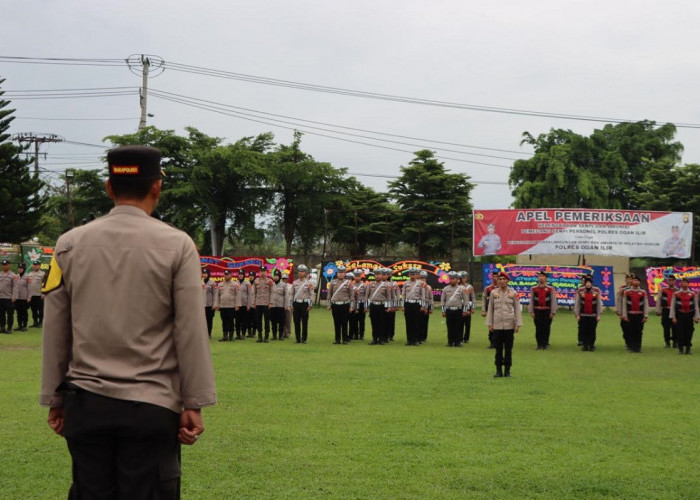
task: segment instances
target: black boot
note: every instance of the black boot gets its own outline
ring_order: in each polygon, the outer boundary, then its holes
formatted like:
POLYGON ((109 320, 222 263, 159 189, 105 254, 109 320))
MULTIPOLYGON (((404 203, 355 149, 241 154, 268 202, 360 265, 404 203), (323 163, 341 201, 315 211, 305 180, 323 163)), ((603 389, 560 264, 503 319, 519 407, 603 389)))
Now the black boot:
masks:
POLYGON ((497 366, 497 370, 495 374, 494 375, 495 378, 498 378, 503 377, 503 373, 502 368, 501 366, 497 366))
POLYGON ((685 349, 685 354, 691 354, 691 350, 690 346, 686 346, 685 349))
POLYGON ((510 368, 510 366, 506 366, 505 368, 505 372, 504 376, 507 377, 511 377, 510 368))

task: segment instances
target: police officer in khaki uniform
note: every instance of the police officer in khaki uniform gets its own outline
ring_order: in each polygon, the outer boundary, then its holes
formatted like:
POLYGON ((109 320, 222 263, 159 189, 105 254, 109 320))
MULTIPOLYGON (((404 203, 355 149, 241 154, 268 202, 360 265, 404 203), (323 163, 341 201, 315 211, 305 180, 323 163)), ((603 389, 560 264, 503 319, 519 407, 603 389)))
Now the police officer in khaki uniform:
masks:
POLYGON ((487 315, 487 326, 493 334, 495 349, 495 363, 497 371, 494 377, 511 377, 512 351, 514 343, 514 335, 522 325, 522 316, 518 293, 513 289, 508 287, 509 277, 505 272, 500 272, 497 279, 497 287, 490 293, 487 315))
POLYGON ((283 338, 289 338, 291 331, 292 309, 292 300, 294 291, 293 286, 289 281, 289 273, 285 271, 282 274, 281 278, 286 287, 286 293, 289 300, 287 305, 285 309, 284 319, 283 338))
POLYGON ((273 273, 274 286, 272 287, 271 296, 270 314, 273 340, 284 340, 284 334, 285 312, 290 306, 291 302, 291 297, 288 292, 287 283, 282 280, 282 272, 276 269, 273 273))
POLYGON ((10 334, 12 331, 14 320, 13 292, 17 277, 10 269, 10 262, 7 260, 2 260, 2 270, 0 273, 0 333, 5 333, 10 334))
POLYGON ((244 339, 247 337, 254 337, 253 328, 253 323, 250 318, 251 314, 255 310, 251 310, 249 301, 250 297, 250 291, 252 286, 251 281, 245 279, 245 271, 241 268, 238 273, 238 280, 241 287, 241 307, 238 312, 236 320, 236 330, 237 338, 244 339), (240 330, 240 337, 239 334, 239 328, 240 330))
POLYGON ((106 189, 116 205, 107 215, 63 234, 58 240, 44 288, 46 309, 42 343, 43 357, 40 403, 50 407, 48 423, 56 433, 65 436, 73 463, 73 481, 70 498, 174 499, 179 497, 180 444, 195 444, 204 429, 200 408, 216 404, 215 384, 204 315, 199 256, 192 240, 184 233, 152 217, 161 191, 160 151, 146 146, 127 146, 108 151, 109 176, 106 189))
POLYGON ((308 267, 302 263, 297 269, 298 276, 292 284, 293 288, 292 302, 294 327, 295 331, 296 343, 307 343, 308 333, 308 317, 313 303, 315 291, 315 286, 308 276, 308 267))
POLYGON ((348 332, 349 314, 353 311, 351 310, 352 296, 352 282, 346 279, 346 267, 341 265, 337 267, 337 273, 333 280, 328 284, 327 303, 327 309, 331 311, 334 324, 335 339, 334 344, 348 344, 350 340, 348 332))
POLYGON ((417 279, 419 274, 420 270, 416 268, 410 268, 408 271, 409 280, 403 286, 403 306, 407 341, 406 346, 418 346, 420 339, 420 327, 422 315, 426 309, 425 305, 427 292, 425 283, 417 279))
POLYGON ((32 264, 32 270, 27 275, 27 280, 29 288, 30 301, 33 323, 30 327, 41 327, 43 322, 43 296, 41 292, 41 288, 44 276, 45 273, 41 270, 41 263, 39 260, 35 260, 32 264))
POLYGON ((463 318, 470 309, 469 300, 466 287, 461 284, 461 277, 459 273, 452 271, 447 274, 450 280, 450 284, 443 288, 441 296, 441 305, 442 315, 446 321, 448 347, 462 347, 462 341, 463 337, 462 324, 463 318))
POLYGON ((260 275, 253 283, 251 290, 251 295, 252 301, 249 300, 250 307, 255 310, 255 328, 258 333, 258 338, 257 342, 269 342, 270 328, 270 314, 273 281, 267 274, 267 269, 263 266, 260 270, 260 275), (264 331, 264 339, 263 336, 263 329, 264 331))
POLYGON ((213 320, 215 313, 215 296, 217 292, 217 286, 215 282, 211 280, 210 270, 207 268, 202 268, 202 288, 205 307, 205 314, 207 325, 208 336, 211 337, 211 333, 213 325, 213 320))
POLYGON ((234 341, 234 319, 236 312, 241 308, 241 287, 238 281, 232 279, 231 271, 227 268, 224 272, 224 280, 218 285, 214 304, 216 309, 220 311, 222 326, 222 339, 219 341, 234 341))
POLYGON ((350 316, 349 329, 349 333, 351 340, 364 340, 366 312, 367 308, 367 285, 363 280, 363 272, 360 268, 355 271, 351 272, 353 276, 352 293, 352 312, 350 316))
POLYGON ((27 331, 29 300, 29 292, 27 275, 25 274, 26 266, 24 262, 20 262, 18 265, 18 272, 13 289, 13 296, 12 298, 14 307, 17 313, 17 317, 18 331, 27 331))

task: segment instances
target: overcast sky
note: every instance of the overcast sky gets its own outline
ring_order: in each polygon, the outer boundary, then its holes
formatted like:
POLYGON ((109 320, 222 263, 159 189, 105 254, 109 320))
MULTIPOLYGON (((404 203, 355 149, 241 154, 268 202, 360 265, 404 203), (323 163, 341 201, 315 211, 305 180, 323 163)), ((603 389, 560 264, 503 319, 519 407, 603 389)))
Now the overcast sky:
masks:
MULTIPOLYGON (((477 2, 464 0, 242 1, 132 1, 106 2, 25 0, 3 10, 1 57, 124 59, 133 54, 152 54, 165 60, 165 72, 148 80, 151 89, 253 110, 296 124, 265 124, 171 102, 151 94, 148 101, 149 125, 183 134, 187 125, 230 141, 272 130, 278 143, 291 143, 293 127, 306 131, 301 147, 319 161, 346 168, 364 184, 385 191, 387 176, 397 176, 418 149, 434 149, 450 171, 468 174, 476 185, 473 195, 475 209, 508 208, 512 201, 506 179, 513 159, 528 157, 529 149, 519 145, 523 131, 540 134, 552 128, 567 128, 586 136, 605 123, 479 111, 318 92, 175 71, 178 64, 315 85, 458 104, 572 115, 693 124, 700 124, 700 112, 696 100, 700 74, 697 28, 700 23, 700 3, 688 1, 570 1, 558 0, 477 2), (336 128, 331 125, 417 138, 407 139, 336 128), (314 125, 334 132, 311 129, 299 119, 325 123, 314 125), (340 140, 314 135, 312 131, 345 139, 340 140), (375 138, 352 137, 349 133, 375 138)), ((100 145, 106 135, 132 133, 138 127, 140 78, 123 65, 103 66, 20 64, 0 60, 0 78, 16 112, 11 132, 55 133, 72 142, 100 145), (13 99, 10 90, 128 87, 131 95, 80 99, 13 99)), ((48 155, 41 167, 58 173, 69 167, 98 168, 101 148, 64 143, 41 146, 48 155)), ((700 128, 678 128, 677 139, 685 145, 684 163, 700 163, 700 128)))

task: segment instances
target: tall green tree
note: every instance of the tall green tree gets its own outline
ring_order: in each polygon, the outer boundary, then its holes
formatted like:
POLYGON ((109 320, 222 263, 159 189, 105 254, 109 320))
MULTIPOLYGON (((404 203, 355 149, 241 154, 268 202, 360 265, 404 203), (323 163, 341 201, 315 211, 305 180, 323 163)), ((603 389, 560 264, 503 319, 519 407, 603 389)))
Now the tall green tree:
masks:
POLYGON ((509 178, 515 208, 542 208, 547 207, 636 209, 635 196, 639 185, 645 181, 651 169, 660 168, 670 169, 678 162, 683 148, 681 144, 673 141, 676 129, 671 123, 658 127, 651 120, 642 122, 607 125, 587 137, 575 133, 570 130, 553 129, 548 133, 535 137, 528 132, 523 133, 522 143, 531 145, 535 152, 531 158, 515 162, 509 178))
POLYGON ((250 234, 255 227, 255 218, 269 206, 271 199, 265 187, 266 166, 267 160, 265 153, 272 147, 273 136, 270 132, 254 137, 242 138, 233 144, 206 149, 198 149, 195 155, 196 162, 193 168, 190 181, 193 193, 207 214, 212 232, 212 245, 214 254, 219 256, 225 235, 233 241, 250 234))
POLYGON ((399 231, 404 241, 415 246, 418 258, 425 260, 430 258, 449 257, 454 248, 468 246, 471 238, 471 226, 470 217, 472 209, 471 194, 474 184, 469 182, 470 176, 458 173, 448 173, 443 163, 438 161, 431 150, 416 151, 414 158, 405 166, 401 167, 402 176, 389 183, 389 192, 400 209, 399 222, 400 226, 399 231))
MULTIPOLYGON (((19 243, 35 235, 40 228, 41 211, 45 203, 45 199, 40 192, 43 186, 42 182, 30 173, 29 161, 20 157, 20 153, 25 149, 12 143, 8 131, 13 120, 14 109, 8 109, 10 101, 2 99, 4 92, 0 88, 0 242, 19 243)), ((0 86, 6 80, 0 78, 0 86)))
POLYGON ((285 241, 285 256, 291 256, 293 242, 297 242, 303 254, 309 254, 322 235, 324 222, 324 211, 336 205, 343 192, 346 183, 345 174, 346 170, 335 168, 331 164, 315 161, 313 157, 300 149, 302 133, 295 131, 294 139, 291 145, 281 145, 269 155, 270 161, 268 165, 269 185, 274 194, 273 213, 277 218, 277 223, 282 229, 285 241))
POLYGON ((397 241, 396 233, 393 229, 399 211, 397 206, 389 201, 388 193, 381 193, 361 184, 356 178, 350 177, 347 181, 344 193, 339 198, 339 203, 329 210, 327 223, 329 240, 333 243, 335 253, 342 255, 349 255, 353 258, 362 258, 371 253, 377 255, 381 253, 380 249, 397 241))

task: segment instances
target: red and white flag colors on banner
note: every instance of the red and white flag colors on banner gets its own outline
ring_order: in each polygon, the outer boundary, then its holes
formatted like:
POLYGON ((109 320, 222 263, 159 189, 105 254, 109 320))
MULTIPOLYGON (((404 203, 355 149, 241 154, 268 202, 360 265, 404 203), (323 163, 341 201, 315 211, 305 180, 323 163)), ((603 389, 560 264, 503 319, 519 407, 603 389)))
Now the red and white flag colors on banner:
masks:
POLYGON ((693 213, 642 211, 628 211, 593 209, 513 209, 509 210, 473 210, 473 255, 561 254, 589 254, 634 257, 689 258, 692 244, 693 222, 693 213))

